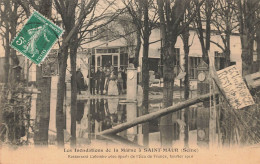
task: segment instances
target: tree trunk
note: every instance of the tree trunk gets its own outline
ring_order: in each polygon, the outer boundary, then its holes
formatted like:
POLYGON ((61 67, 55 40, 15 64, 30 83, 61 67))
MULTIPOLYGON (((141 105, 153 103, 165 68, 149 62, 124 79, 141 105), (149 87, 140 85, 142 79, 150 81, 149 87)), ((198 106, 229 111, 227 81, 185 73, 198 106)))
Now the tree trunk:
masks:
POLYGON ((206 7, 205 11, 206 9, 205 15, 206 13, 206 44, 205 46, 206 50, 210 50, 210 43, 211 29, 211 25, 212 9, 212 5, 213 1, 211 0, 207 0, 205 1, 206 7))
POLYGON ((49 128, 50 112, 50 103, 51 83, 51 77, 42 77, 42 73, 41 68, 40 66, 37 70, 36 74, 37 80, 37 85, 38 91, 40 91, 41 92, 37 94, 36 107, 36 119, 35 126, 34 141, 35 145, 43 146, 47 146, 48 144, 48 132, 49 128))
MULTIPOLYGON (((12 40, 16 35, 18 33, 16 32, 17 24, 18 17, 17 12, 17 8, 19 7, 17 3, 18 2, 13 2, 13 6, 14 10, 13 8, 11 19, 14 20, 10 22, 10 32, 12 40)), ((16 54, 16 50, 12 49, 11 50, 11 55, 10 53, 12 60, 13 67, 14 66, 18 66, 19 64, 19 60, 16 54)))
MULTIPOLYGON (((197 32, 201 47, 202 53, 202 58, 207 64, 208 62, 208 56, 204 40, 203 29, 201 17, 200 8, 197 8, 197 17, 195 18, 197 26, 197 32)), ((208 37, 209 37, 209 35, 205 35, 208 37)), ((207 32, 209 32, 208 30, 207 32)))
POLYGON ((5 34, 5 45, 6 43, 5 48, 5 62, 4 64, 5 74, 4 78, 5 76, 4 80, 5 86, 7 86, 9 77, 9 71, 10 65, 9 61, 10 51, 11 47, 10 47, 9 32, 9 25, 5 25, 7 26, 6 28, 7 30, 5 34))
POLYGON ((255 18, 255 14, 254 12, 252 13, 253 9, 254 11, 256 6, 255 4, 257 3, 253 0, 245 0, 243 3, 239 0, 238 0, 238 4, 239 10, 238 9, 239 14, 238 19, 239 19, 240 31, 240 35, 242 51, 242 52, 241 56, 243 64, 242 62, 243 77, 244 76, 251 73, 252 72, 253 60, 253 46, 255 33, 254 24, 256 20, 255 18))
POLYGON ((77 92, 76 71, 76 67, 77 49, 77 44, 75 39, 72 39, 75 41, 71 43, 70 48, 70 53, 71 71, 71 75, 72 73, 71 80, 71 146, 74 147, 76 146, 76 122, 77 104, 77 92))
MULTIPOLYGON (((82 22, 86 16, 84 12, 83 13, 83 14, 78 17, 78 22, 75 26, 75 10, 77 6, 78 2, 79 1, 66 1, 67 6, 66 9, 60 9, 63 11, 59 11, 62 16, 62 20, 65 27, 65 30, 62 45, 60 48, 61 52, 59 58, 60 64, 59 68, 60 72, 58 84, 57 98, 56 115, 56 120, 57 136, 58 146, 60 147, 64 147, 64 131, 63 131, 65 127, 64 124, 64 115, 63 110, 64 98, 66 90, 66 86, 65 81, 67 64, 68 54, 69 54, 68 50, 70 47, 74 47, 71 50, 73 51, 75 47, 71 45, 76 44, 74 39, 73 38, 77 36, 77 31, 80 25, 79 21, 80 22, 82 22)), ((75 102, 73 102, 72 107, 72 111, 73 111, 77 108, 74 108, 76 101, 73 100, 77 99, 78 98, 73 96, 70 98, 75 102)), ((73 85, 75 81, 74 81, 71 89, 72 95, 76 94, 73 92, 75 91, 77 95, 77 90, 73 89, 76 85, 73 85)), ((90 7, 89 5, 95 3, 91 0, 87 6, 90 7)), ((74 67, 76 66, 74 62, 71 66, 74 67)), ((55 1, 56 5, 59 4, 58 1, 55 1)), ((73 137, 75 137, 74 133, 76 132, 72 131, 73 135, 73 137)), ((76 60, 76 56, 74 56, 73 59, 75 58, 76 60)), ((72 143, 76 143, 74 142, 72 141, 72 143)), ((75 68, 71 68, 74 69, 75 71, 75 68)), ((72 51, 71 54, 73 53, 72 51)), ((73 125, 74 126, 77 124, 73 125)))
POLYGON ((253 62, 253 40, 247 36, 251 34, 247 34, 249 33, 244 31, 241 35, 240 33, 241 40, 242 54, 241 53, 242 63, 242 67, 243 73, 242 71, 243 76, 248 75, 246 74, 250 74, 251 70, 251 66, 253 62))
MULTIPOLYGON (((183 35, 182 33, 183 38, 184 50, 185 55, 184 58, 184 72, 186 72, 185 78, 184 81, 184 96, 185 100, 188 100, 189 98, 189 93, 190 89, 189 84, 189 59, 189 30, 187 27, 184 31, 183 35)), ((189 107, 186 107, 184 113, 184 121, 186 125, 184 131, 184 141, 185 147, 188 147, 189 145, 188 140, 189 142, 189 107)))
POLYGON ((226 25, 226 31, 225 29, 226 39, 225 54, 224 53, 226 60, 226 64, 225 62, 226 67, 230 66, 230 52, 231 54, 230 48, 230 44, 231 46, 230 41, 231 41, 230 39, 232 31, 231 26, 231 21, 232 17, 231 13, 232 9, 231 4, 231 0, 228 0, 227 3, 228 3, 227 6, 227 10, 225 11, 226 19, 225 23, 226 25))
MULTIPOLYGON (((143 3, 144 19, 144 31, 143 42, 144 40, 143 47, 143 53, 142 72, 143 90, 143 100, 142 104, 143 108, 143 114, 147 114, 149 113, 148 109, 149 109, 149 71, 149 62, 148 58, 149 50, 149 41, 150 33, 149 26, 148 7, 148 0, 144 0, 140 3, 143 3)), ((145 134, 146 134, 146 139, 143 141, 149 141, 149 132, 149 128, 145 128, 147 131, 142 133, 145 134)), ((149 126, 149 123, 147 123, 143 126, 149 126)), ((145 146, 148 146, 148 143, 144 143, 145 146)))
MULTIPOLYGON (((172 105, 173 97, 173 70, 174 66, 173 59, 173 50, 171 50, 171 46, 175 46, 174 45, 170 45, 166 32, 166 22, 164 16, 164 2, 160 0, 157 1, 158 5, 158 11, 160 19, 160 27, 162 43, 162 51, 163 76, 163 81, 164 85, 163 90, 163 107, 165 108, 172 105)), ((168 147, 172 145, 173 132, 172 123, 172 113, 167 115, 160 118, 160 131, 161 145, 164 147, 168 147)))
MULTIPOLYGON (((66 89, 66 85, 65 81, 67 64, 68 52, 68 46, 65 46, 61 51, 60 55, 59 53, 60 60, 59 58, 60 63, 59 64, 59 70, 60 70, 59 74, 59 78, 57 86, 57 96, 56 115, 56 120, 57 138, 58 146, 61 147, 65 146, 64 145, 64 130, 63 132, 64 126, 64 117, 63 108, 64 100, 66 89)), ((66 38, 67 34, 68 33, 65 33, 63 38, 66 38)))
POLYGON ((139 56, 141 45, 141 35, 139 30, 138 29, 136 33, 137 43, 136 41, 135 55, 134 62, 133 62, 136 69, 139 65, 139 56))
MULTIPOLYGON (((36 130, 34 135, 34 139, 35 145, 43 146, 47 146, 48 144, 48 132, 49 128, 50 112, 50 104, 51 84, 51 77, 43 77, 42 72, 42 66, 37 66, 36 69, 36 79, 37 87, 40 92, 37 96, 36 105, 36 120, 35 124, 36 130)), ((43 0, 39 2, 41 7, 39 12, 48 18, 52 17, 51 16, 52 8, 52 0, 43 0)))
POLYGON ((11 10, 11 5, 9 1, 3 1, 3 6, 2 6, 4 11, 2 11, 0 17, 3 22, 1 23, 5 25, 5 29, 4 36, 3 46, 5 50, 4 65, 4 78, 2 82, 4 82, 5 86, 6 87, 7 87, 9 79, 9 74, 10 64, 9 60, 10 56, 10 49, 11 51, 10 42, 10 26, 9 21, 10 15, 12 8, 11 10))
POLYGON ((230 52, 231 54, 230 47, 230 35, 228 32, 226 35, 226 45, 225 52, 224 56, 225 54, 226 64, 225 62, 226 67, 230 66, 230 61, 231 63, 230 58, 230 54, 231 56, 230 52))
MULTIPOLYGON (((166 48, 168 48, 164 54, 163 57, 163 81, 164 85, 163 90, 163 107, 165 108, 173 105, 173 95, 174 77, 174 73, 173 75, 174 69, 174 58, 175 52, 173 46, 173 45, 166 48)), ((161 117, 160 122, 161 142, 162 146, 167 147, 172 145, 173 135, 173 127, 172 114, 168 114, 168 115, 161 117)))

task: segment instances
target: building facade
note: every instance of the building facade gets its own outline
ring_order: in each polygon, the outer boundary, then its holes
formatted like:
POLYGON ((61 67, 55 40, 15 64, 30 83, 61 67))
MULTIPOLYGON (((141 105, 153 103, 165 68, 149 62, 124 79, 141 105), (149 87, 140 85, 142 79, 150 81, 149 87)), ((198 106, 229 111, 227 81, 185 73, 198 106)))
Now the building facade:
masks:
MULTIPOLYGON (((84 45, 78 50, 77 61, 77 67, 81 69, 87 82, 87 78, 89 70, 92 66, 96 71, 101 67, 105 68, 113 65, 117 71, 119 67, 120 68, 127 68, 129 64, 133 62, 135 51, 135 45, 133 44, 129 45, 126 38, 122 37, 114 37, 110 40, 106 39, 102 39, 94 41, 84 45)), ((160 38, 161 38, 159 29, 154 29, 150 35, 149 56, 149 63, 150 75, 151 79, 160 79, 162 71, 161 56, 161 43, 160 38)), ((196 85, 197 77, 197 67, 202 59, 202 52, 200 43, 197 35, 195 30, 190 30, 189 45, 190 43, 189 60, 189 72, 190 82, 192 86, 196 85)), ((236 64, 239 69, 242 70, 242 66, 241 53, 242 53, 240 39, 239 35, 233 34, 235 35, 231 35, 231 48, 230 46, 231 53, 230 57, 232 64, 236 64)), ((181 37, 178 37, 175 47, 177 55, 176 66, 173 71, 176 76, 184 70, 184 54, 183 43, 181 37)), ((224 56, 221 48, 215 44, 211 42, 209 54, 215 56, 215 63, 216 69, 221 69, 225 60, 225 56, 224 56)), ((23 61, 19 62, 24 65, 24 76, 28 78, 30 82, 31 81, 36 81, 36 65, 34 64, 31 65, 29 60, 24 59, 24 63, 23 61)), ((219 45, 224 47, 220 36, 212 32, 211 35, 211 40, 219 45)), ((141 74, 142 66, 142 56, 143 50, 141 46, 139 57, 139 65, 138 70, 141 74)), ((68 57, 68 62, 67 75, 69 78, 70 70, 70 62, 68 57)), ((181 85, 180 80, 176 80, 174 85, 181 85)))
MULTIPOLYGON (((92 49, 92 53, 91 64, 96 70, 100 67, 104 67, 112 65, 117 69, 120 67, 126 68, 131 61, 134 57, 134 50, 135 46, 127 45, 127 41, 122 37, 117 39, 107 40, 99 40, 95 42, 88 44, 86 48, 92 49)), ((161 38, 159 29, 154 29, 150 35, 149 56, 149 69, 152 75, 154 75, 155 79, 162 77, 161 72, 162 74, 161 53, 161 43, 160 38, 161 38)), ((190 43, 189 60, 189 74, 191 85, 196 85, 197 77, 197 67, 202 59, 202 52, 200 42, 195 30, 190 30, 189 45, 190 43)), ((215 56, 215 66, 217 70, 218 70, 224 67, 225 55, 224 57, 223 51, 219 46, 224 46, 220 35, 217 34, 213 31, 211 34, 211 40, 213 41, 210 45, 210 49, 209 54, 215 56), (215 43, 219 45, 213 44, 215 43)), ((240 40, 240 36, 234 33, 231 37, 231 48, 230 46, 231 53, 230 58, 232 64, 236 64, 238 68, 242 71, 242 66, 241 53, 242 53, 240 40)), ((184 46, 181 37, 178 37, 175 47, 177 55, 176 65, 173 71, 176 76, 184 70, 184 46)), ((143 50, 141 47, 139 58, 139 66, 138 70, 140 73, 142 66, 142 54, 143 50)), ((180 86, 180 80, 176 80, 175 84, 180 86)))

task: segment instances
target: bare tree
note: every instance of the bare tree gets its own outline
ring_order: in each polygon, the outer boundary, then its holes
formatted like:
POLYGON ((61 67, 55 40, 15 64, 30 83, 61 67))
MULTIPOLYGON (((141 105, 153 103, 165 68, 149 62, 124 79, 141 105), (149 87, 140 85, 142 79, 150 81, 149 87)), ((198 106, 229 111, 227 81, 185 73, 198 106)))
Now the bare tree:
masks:
POLYGON ((10 65, 9 61, 10 51, 10 27, 8 19, 9 19, 8 14, 10 13, 11 7, 8 1, 3 1, 1 7, 2 5, 6 6, 1 11, 1 25, 2 27, 5 26, 5 31, 4 31, 0 34, 2 35, 4 39, 3 42, 3 46, 5 50, 5 61, 4 65, 5 73, 5 79, 4 81, 7 86, 8 82, 9 70, 10 65))
MULTIPOLYGON (((173 72, 177 57, 175 49, 175 45, 178 37, 182 33, 185 28, 184 27, 188 26, 195 17, 196 16, 196 12, 191 13, 189 19, 185 24, 181 25, 181 23, 183 20, 185 12, 187 8, 191 2, 190 0, 175 0, 173 3, 169 0, 157 0, 158 7, 158 11, 160 19, 160 26, 162 43, 163 65, 163 80, 164 84, 163 93, 163 101, 164 107, 171 106, 173 101, 173 96, 174 76, 173 72)), ((162 126, 160 130, 161 130, 161 140, 163 146, 168 146, 172 144, 172 137, 173 131, 166 126, 162 126)), ((168 116, 163 116, 160 120, 160 125, 167 125, 172 124, 172 119, 171 115, 166 115, 168 116)), ((204 1, 201 1, 196 7, 197 10, 204 1)))
POLYGON ((56 8, 62 19, 65 28, 65 32, 63 38, 62 45, 60 48, 60 53, 59 57, 60 65, 60 74, 57 93, 58 97, 57 100, 56 117, 57 135, 58 145, 63 147, 64 141, 63 129, 64 127, 63 114, 63 110, 65 83, 65 76, 66 71, 68 54, 70 55, 71 67, 71 116, 71 137, 72 135, 71 143, 72 147, 76 145, 76 118, 77 102, 76 104, 77 96, 76 73, 76 56, 78 48, 87 37, 90 31, 97 29, 106 25, 113 20, 124 10, 119 10, 114 14, 108 10, 110 6, 114 4, 114 1, 105 1, 108 5, 97 14, 95 11, 97 10, 96 7, 99 1, 98 0, 82 1, 72 1, 58 0, 54 0, 56 8), (94 23, 98 24, 100 25, 94 25, 94 23))
MULTIPOLYGON (((76 79, 75 78, 76 66, 76 60, 75 62, 76 56, 75 51, 73 43, 77 39, 77 35, 79 28, 83 22, 87 15, 91 13, 97 2, 97 0, 90 0, 86 5, 84 0, 82 3, 82 7, 77 22, 76 21, 76 8, 79 1, 74 1, 54 0, 56 9, 61 16, 62 20, 65 30, 63 37, 62 46, 60 47, 59 60, 60 74, 58 84, 57 98, 56 115, 56 120, 57 136, 58 146, 63 147, 64 143, 64 131, 63 133, 64 126, 64 122, 63 107, 65 91, 65 80, 67 64, 67 60, 69 53, 69 48, 72 48, 70 52, 71 54, 72 80, 76 79), (69 46, 70 42, 72 44, 69 46)), ((74 114, 76 110, 77 89, 74 80, 73 85, 72 92, 71 94, 76 97, 71 97, 73 103, 71 108, 72 118, 72 122, 75 116, 74 114)), ((76 141, 75 140, 75 131, 72 130, 72 142, 76 141)), ((77 124, 73 124, 71 128, 76 128, 75 125, 77 124)))
MULTIPOLYGON (((133 63, 136 68, 139 66, 139 56, 141 45, 141 37, 140 30, 137 30, 137 26, 136 25, 133 21, 131 15, 128 14, 130 13, 127 13, 123 15, 118 17, 116 20, 120 25, 123 29, 123 33, 121 34, 120 34, 126 41, 126 46, 127 46, 129 51, 127 51, 132 53, 133 48, 135 47, 134 55, 134 59, 133 63)), ((139 13, 138 15, 140 15, 139 13)))
MULTIPOLYGON (((11 49, 10 44, 12 39, 16 36, 16 32, 18 24, 21 24, 21 19, 23 19, 23 16, 24 12, 18 3, 14 0, 10 1, 6 0, 1 0, 0 3, 1 7, 0 12, 0 35, 2 36, 3 40, 3 44, 2 44, 5 50, 5 63, 4 67, 5 71, 5 81, 4 79, 5 84, 7 84, 10 77, 9 76, 9 72, 13 70, 9 70, 10 66, 9 58, 10 59, 11 57, 13 67, 19 65, 19 60, 14 49, 11 49)), ((16 79, 11 79, 14 80, 16 79)))
POLYGON ((134 0, 136 1, 124 1, 124 3, 127 9, 129 14, 131 17, 132 22, 135 27, 136 31, 136 39, 135 56, 134 63, 135 67, 138 67, 139 63, 139 55, 141 47, 141 43, 142 43, 141 39, 142 33, 142 18, 143 20, 142 8, 141 8, 139 0, 134 0))
POLYGON ((259 22, 256 18, 257 13, 259 13, 259 4, 260 2, 257 0, 236 0, 237 7, 238 13, 237 13, 239 24, 239 30, 241 43, 242 51, 242 63, 243 75, 249 74, 249 73, 253 72, 253 66, 252 68, 253 58, 253 48, 256 31, 258 26, 259 22))
MULTIPOLYGON (((34 138, 35 144, 48 145, 48 129, 49 125, 50 105, 50 78, 43 78, 41 72, 41 68, 37 66, 37 81, 38 89, 42 92, 38 94, 37 101, 37 114, 35 126, 35 133, 34 138)), ((12 61, 12 65, 15 66, 19 65, 19 60, 14 49, 10 49, 10 41, 9 36, 12 40, 16 36, 17 26, 24 22, 25 18, 29 16, 30 12, 29 7, 30 3, 26 1, 16 0, 14 1, 5 1, 3 9, 7 10, 0 16, 6 17, 5 24, 7 24, 8 29, 5 30, 6 34, 4 35, 9 38, 7 38, 5 48, 6 46, 6 54, 10 54, 12 61), (26 16, 23 14, 26 13, 26 16)), ((39 11, 47 17, 50 17, 51 13, 51 1, 39 1, 39 5, 43 6, 39 11)), ((9 60, 8 63, 9 65, 9 60)), ((17 79, 12 79, 15 80, 17 79)), ((7 77, 8 80, 8 76, 7 77)))
POLYGON ((195 21, 197 32, 201 46, 202 52, 202 57, 204 61, 208 63, 208 51, 210 48, 210 41, 211 27, 212 9, 214 4, 212 0, 205 0, 205 2, 203 6, 205 8, 200 7, 201 5, 200 1, 196 0, 193 2, 195 2, 196 14, 195 21), (204 26, 203 27, 203 23, 204 21, 206 25, 204 26), (204 30, 206 34, 205 38, 204 36, 204 30))
MULTIPOLYGON (((158 12, 153 11, 154 7, 154 2, 150 0, 133 0, 135 1, 130 1, 124 2, 125 5, 128 11, 132 18, 134 25, 135 23, 136 29, 136 37, 137 43, 135 51, 135 59, 139 58, 139 53, 141 45, 141 41, 140 38, 142 38, 143 42, 143 47, 142 68, 142 77, 143 97, 142 105, 143 109, 141 115, 147 114, 148 112, 149 104, 148 99, 149 101, 149 61, 148 57, 149 51, 149 40, 151 33, 152 29, 154 28, 158 18, 157 13, 158 12)), ((146 137, 144 145, 148 145, 148 131, 144 132, 143 132, 145 137, 146 137)), ((147 123, 142 126, 144 126, 148 127, 143 129, 149 130, 149 124, 147 123)), ((138 60, 134 60, 136 67, 137 65, 138 60)))
POLYGON ((228 1, 221 0, 217 0, 215 4, 213 6, 213 10, 211 22, 213 26, 217 31, 217 33, 215 34, 219 35, 223 43, 223 47, 222 45, 211 40, 211 44, 212 43, 216 45, 220 48, 221 48, 224 54, 225 58, 225 65, 228 66, 230 65, 230 56, 231 52, 230 48, 231 44, 230 42, 232 33, 236 31, 238 27, 238 22, 236 16, 235 17, 236 12, 234 0, 226 0, 228 1))
MULTIPOLYGON (((36 69, 36 79, 37 89, 41 92, 37 94, 36 107, 36 117, 35 124, 34 141, 35 145, 40 146, 48 146, 48 134, 49 130, 50 112, 50 105, 51 83, 51 77, 44 77, 42 73, 42 66, 37 66, 36 69)), ((28 18, 31 12, 30 10, 30 6, 37 10, 46 17, 50 19, 52 14, 52 0, 43 0, 37 1, 37 3, 31 1, 23 0, 25 1, 19 0, 17 0, 17 4, 18 2, 23 8, 28 18)))
MULTIPOLYGON (((191 47, 192 43, 189 43, 190 33, 190 27, 188 26, 183 26, 184 29, 181 35, 182 41, 183 41, 184 57, 184 71, 186 74, 184 78, 184 97, 187 101, 189 99, 190 89, 189 70, 189 57, 190 45, 191 47)), ((188 140, 189 142, 189 107, 186 107, 184 111, 184 121, 186 125, 185 124, 184 137, 185 135, 184 140, 185 146, 188 147, 189 145, 188 140)), ((191 4, 189 4, 184 15, 183 23, 182 21, 181 24, 184 25, 188 22, 189 18, 190 15, 191 17, 192 9, 191 4)), ((191 41, 193 42, 193 40, 191 41)))

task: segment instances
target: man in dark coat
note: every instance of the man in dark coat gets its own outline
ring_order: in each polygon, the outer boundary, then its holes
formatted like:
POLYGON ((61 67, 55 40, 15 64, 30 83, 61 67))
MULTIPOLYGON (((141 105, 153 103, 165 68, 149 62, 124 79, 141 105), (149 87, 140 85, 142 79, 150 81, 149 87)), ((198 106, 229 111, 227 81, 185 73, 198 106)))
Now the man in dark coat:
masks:
POLYGON ((100 69, 98 69, 95 75, 96 82, 96 86, 97 94, 99 94, 100 84, 100 69))
POLYGON ((123 80, 122 75, 123 77, 121 68, 119 68, 118 75, 118 82, 117 80, 118 84, 118 90, 120 95, 123 94, 123 89, 124 91, 123 84, 123 80))
POLYGON ((78 70, 76 72, 76 76, 77 90, 79 94, 81 94, 81 90, 85 89, 84 88, 84 78, 80 68, 78 68, 78 70))
POLYGON ((100 77, 99 75, 100 79, 100 84, 99 88, 100 88, 101 95, 103 95, 103 93, 105 82, 105 78, 106 78, 103 68, 100 68, 100 77))
POLYGON ((127 83, 126 85, 127 82, 127 79, 126 70, 124 67, 122 72, 123 86, 123 90, 126 90, 127 83))
POLYGON ((90 75, 88 76, 90 79, 90 87, 89 85, 90 89, 90 93, 93 95, 95 95, 95 75, 94 68, 91 68, 90 75))

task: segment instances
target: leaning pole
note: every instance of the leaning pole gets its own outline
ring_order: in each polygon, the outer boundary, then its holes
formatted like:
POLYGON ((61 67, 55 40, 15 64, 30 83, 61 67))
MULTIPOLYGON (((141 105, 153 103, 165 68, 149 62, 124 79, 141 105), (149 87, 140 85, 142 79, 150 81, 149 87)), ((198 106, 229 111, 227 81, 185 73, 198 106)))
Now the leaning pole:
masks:
POLYGON ((122 131, 132 127, 139 124, 150 121, 156 118, 175 112, 192 105, 197 103, 202 102, 208 99, 215 94, 219 94, 217 93, 210 93, 212 94, 207 94, 194 98, 181 102, 169 107, 163 109, 149 114, 138 117, 135 120, 129 121, 113 127, 110 129, 108 129, 98 133, 97 135, 104 135, 111 134, 115 134, 122 131))

